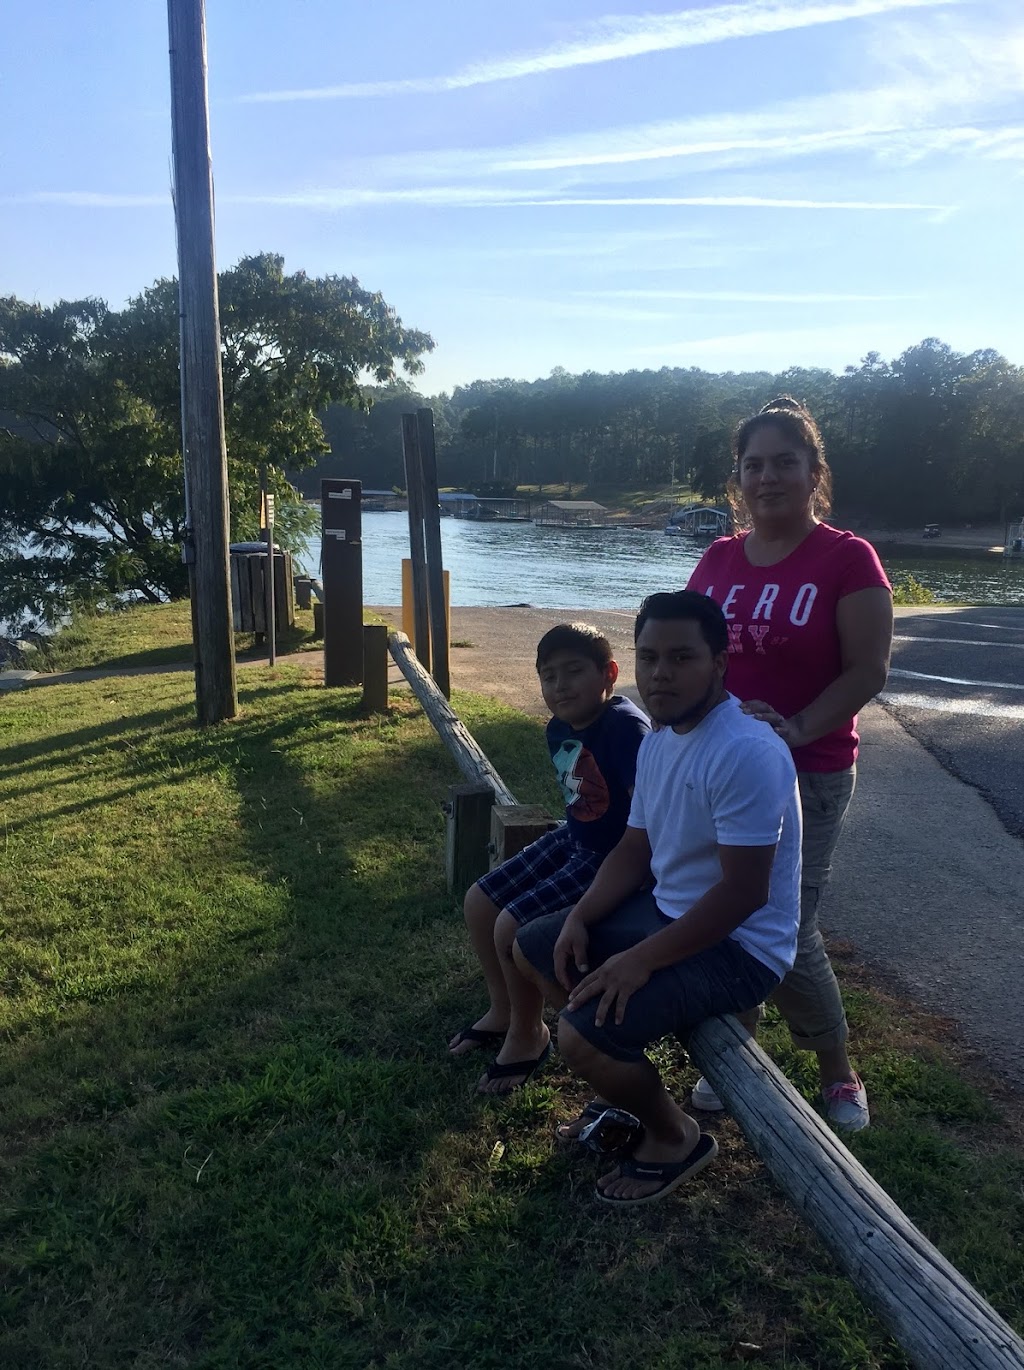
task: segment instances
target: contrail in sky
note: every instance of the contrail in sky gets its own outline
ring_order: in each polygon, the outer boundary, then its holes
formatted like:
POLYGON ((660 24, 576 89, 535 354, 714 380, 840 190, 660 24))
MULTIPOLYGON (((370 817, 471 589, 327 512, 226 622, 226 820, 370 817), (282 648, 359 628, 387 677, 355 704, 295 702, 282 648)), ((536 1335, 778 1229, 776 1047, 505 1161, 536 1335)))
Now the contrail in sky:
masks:
POLYGON ((715 6, 698 10, 682 10, 663 15, 607 16, 586 26, 580 37, 539 52, 505 56, 475 63, 448 75, 350 83, 314 88, 258 92, 237 97, 239 103, 272 103, 336 100, 399 95, 441 93, 557 71, 632 58, 652 53, 702 46, 729 40, 754 37, 914 9, 924 9, 955 4, 960 0, 835 0, 829 3, 787 3, 783 0, 754 0, 745 4, 715 6))

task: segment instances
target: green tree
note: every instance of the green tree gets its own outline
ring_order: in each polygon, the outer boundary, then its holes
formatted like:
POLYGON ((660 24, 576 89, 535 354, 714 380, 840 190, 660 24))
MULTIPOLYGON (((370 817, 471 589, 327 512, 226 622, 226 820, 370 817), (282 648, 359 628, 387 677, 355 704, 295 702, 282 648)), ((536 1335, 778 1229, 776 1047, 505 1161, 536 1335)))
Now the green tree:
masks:
MULTIPOLYGON (((184 531, 178 366, 178 294, 175 280, 160 280, 118 313, 94 299, 43 308, 11 298, 0 301, 0 533, 8 553, 0 590, 0 616, 52 614, 72 600, 110 601, 127 596, 155 600, 185 591, 179 545, 184 531)), ((328 448, 319 416, 333 403, 362 405, 361 377, 368 374, 381 385, 393 381, 399 362, 409 374, 421 370, 420 356, 434 346, 428 334, 407 329, 380 294, 365 291, 355 279, 286 274, 282 257, 266 254, 245 259, 219 276, 225 414, 233 536, 252 536, 258 517, 258 470, 267 464, 282 502, 298 503, 283 470, 307 465, 328 448)), ((283 526, 296 524, 286 511, 283 526)))

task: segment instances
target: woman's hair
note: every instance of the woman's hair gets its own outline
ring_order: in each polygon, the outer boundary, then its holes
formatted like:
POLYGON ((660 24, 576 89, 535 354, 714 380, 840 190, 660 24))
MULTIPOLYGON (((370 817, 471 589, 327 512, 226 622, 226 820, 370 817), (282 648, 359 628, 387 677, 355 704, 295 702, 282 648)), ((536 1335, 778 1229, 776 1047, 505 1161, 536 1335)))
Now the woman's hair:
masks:
POLYGON ((697 591, 685 589, 672 592, 654 592, 642 601, 635 621, 634 632, 634 642, 638 639, 645 624, 650 620, 692 620, 698 623, 702 636, 714 655, 728 651, 728 627, 723 611, 716 601, 697 591))
POLYGON ((736 524, 750 522, 742 499, 739 477, 740 464, 752 436, 762 429, 770 427, 780 430, 794 447, 809 452, 811 474, 817 478, 812 508, 816 516, 823 517, 831 511, 832 477, 825 455, 823 441, 817 424, 802 403, 789 395, 782 395, 770 401, 756 414, 741 422, 734 435, 733 444, 735 466, 727 484, 727 496, 736 524))

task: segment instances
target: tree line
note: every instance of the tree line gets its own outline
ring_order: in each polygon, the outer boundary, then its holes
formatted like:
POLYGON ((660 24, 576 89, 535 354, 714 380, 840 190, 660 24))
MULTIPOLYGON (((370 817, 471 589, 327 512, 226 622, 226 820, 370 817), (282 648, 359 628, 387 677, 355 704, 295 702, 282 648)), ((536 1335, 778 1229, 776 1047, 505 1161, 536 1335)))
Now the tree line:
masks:
MULTIPOLYGON (((554 372, 539 381, 479 380, 437 396, 421 395, 410 384, 434 344, 428 333, 406 327, 385 300, 350 278, 285 272, 282 257, 262 253, 219 274, 223 374, 233 540, 257 534, 259 472, 267 466, 277 501, 279 539, 293 544, 316 523, 299 495, 316 495, 322 475, 358 476, 369 488, 402 488, 401 414, 426 404, 434 410, 440 483, 481 493, 512 492, 518 485, 557 485, 592 494, 688 487, 710 500, 721 497, 731 466, 730 440, 737 423, 779 393, 790 393, 806 403, 822 427, 841 516, 884 524, 1004 520, 1024 515, 1024 372, 990 349, 964 354, 929 338, 890 362, 873 353, 840 375, 818 369, 739 373, 672 368, 612 374, 554 372)), ((187 590, 181 551, 185 514, 180 436, 177 283, 160 280, 118 312, 96 298, 43 306, 14 298, 0 299, 0 619, 53 616, 77 601, 159 600, 187 590)))
POLYGON ((963 355, 937 339, 927 339, 888 362, 875 352, 839 375, 824 369, 790 369, 783 372, 714 373, 696 368, 571 375, 560 368, 539 381, 477 381, 440 396, 422 397, 404 383, 373 391, 368 412, 331 407, 323 418, 332 453, 307 474, 305 489, 314 494, 319 476, 345 473, 375 488, 400 488, 404 482, 400 436, 400 414, 425 403, 434 408, 440 482, 481 492, 511 491, 518 485, 562 484, 601 490, 639 490, 686 484, 706 499, 720 499, 732 467, 731 436, 740 421, 783 392, 803 400, 819 423, 834 476, 836 508, 847 518, 894 526, 931 522, 1001 522, 1024 515, 1024 371, 990 349, 963 355))

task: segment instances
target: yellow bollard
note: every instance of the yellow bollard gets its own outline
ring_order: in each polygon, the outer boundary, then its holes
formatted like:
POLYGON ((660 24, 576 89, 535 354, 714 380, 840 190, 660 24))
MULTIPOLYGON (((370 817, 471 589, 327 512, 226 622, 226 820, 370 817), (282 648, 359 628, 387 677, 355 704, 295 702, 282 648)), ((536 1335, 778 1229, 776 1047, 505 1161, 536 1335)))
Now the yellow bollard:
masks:
MULTIPOLYGON (((415 634, 412 587, 412 558, 403 558, 401 565, 401 579, 402 595, 401 612, 402 630, 413 645, 413 649, 418 657, 429 656, 430 645, 428 628, 428 643, 420 644, 415 641, 415 634), (421 644, 424 650, 422 655, 420 651, 421 644)), ((443 575, 445 610, 449 646, 451 639, 450 571, 444 570, 443 575)))

